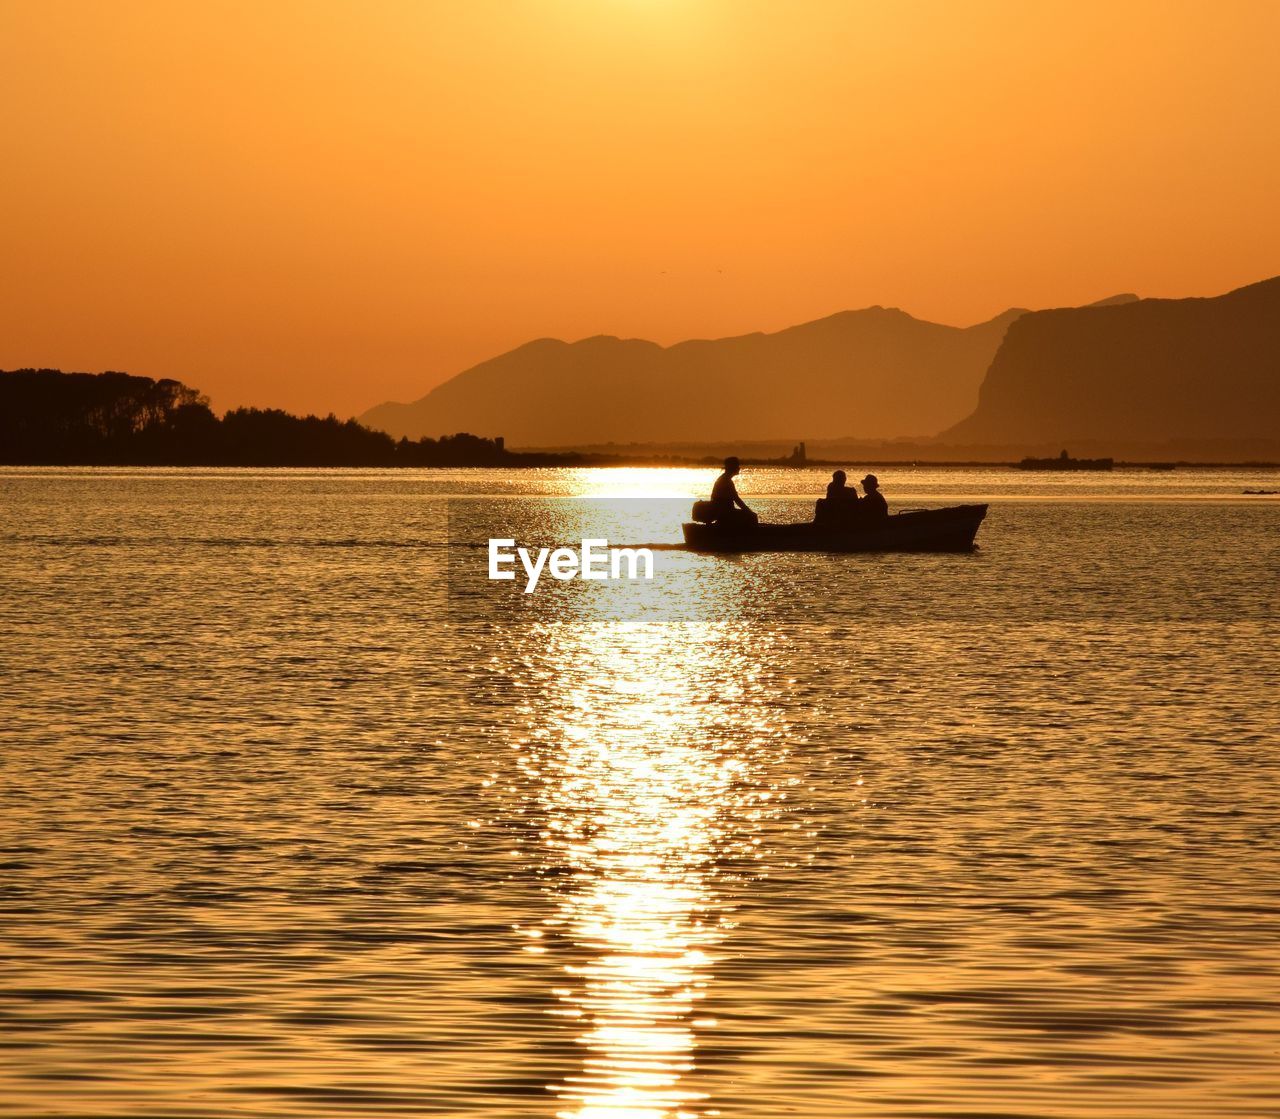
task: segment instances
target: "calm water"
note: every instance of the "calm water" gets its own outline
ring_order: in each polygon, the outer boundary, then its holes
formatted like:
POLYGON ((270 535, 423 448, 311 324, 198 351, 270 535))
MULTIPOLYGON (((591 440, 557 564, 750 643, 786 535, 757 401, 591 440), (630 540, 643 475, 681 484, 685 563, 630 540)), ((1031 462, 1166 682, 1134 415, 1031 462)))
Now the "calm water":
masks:
MULTIPOLYGON (((700 556, 659 550, 653 583, 549 583, 533 595, 483 579, 483 539, 669 541, 708 471, 444 472, 0 471, 0 741, 0 1115, 130 1117, 441 1115, 594 1119, 821 1117, 1273 1117, 1280 1114, 1280 785, 1280 500, 1240 496, 1245 487, 1280 489, 1276 473, 1186 472, 1079 477, 887 469, 880 473, 894 506, 992 501, 975 556, 700 556)), ((772 515, 802 517, 824 474, 755 471, 741 487, 772 515)))

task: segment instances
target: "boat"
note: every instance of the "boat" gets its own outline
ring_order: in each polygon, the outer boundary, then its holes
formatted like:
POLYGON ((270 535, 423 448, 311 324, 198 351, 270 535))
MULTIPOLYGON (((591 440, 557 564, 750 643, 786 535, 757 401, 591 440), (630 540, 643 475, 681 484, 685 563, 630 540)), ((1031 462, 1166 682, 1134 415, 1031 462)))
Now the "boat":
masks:
POLYGON ((746 524, 689 522, 682 525, 685 544, 690 550, 721 553, 772 552, 969 552, 975 548, 974 538, 988 510, 988 504, 973 504, 936 509, 907 511, 893 514, 876 524, 835 525, 811 522, 746 524))

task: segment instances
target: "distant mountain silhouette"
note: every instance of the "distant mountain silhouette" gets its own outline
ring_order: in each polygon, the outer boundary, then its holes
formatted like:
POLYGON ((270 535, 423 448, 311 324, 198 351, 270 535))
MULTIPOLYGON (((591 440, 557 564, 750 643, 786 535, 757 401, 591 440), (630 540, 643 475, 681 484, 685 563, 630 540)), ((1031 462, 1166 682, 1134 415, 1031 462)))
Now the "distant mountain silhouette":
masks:
POLYGON ((1214 298, 1152 299, 1027 313, 1010 326, 982 386, 976 412, 937 437, 950 444, 1061 444, 1189 440, 1272 440, 1280 430, 1280 280, 1279 276, 1214 298))
POLYGON ((607 442, 750 440, 782 437, 815 438, 855 435, 882 437, 932 434, 974 409, 980 382, 1009 324, 1025 312, 1014 308, 989 321, 964 329, 919 320, 900 310, 874 307, 837 314, 777 332, 711 340, 693 340, 666 347, 648 341, 599 336, 572 343, 549 339, 536 340, 461 373, 412 404, 383 403, 360 416, 360 422, 399 437, 466 429, 485 435, 503 434, 515 446, 566 447, 607 442))
POLYGON ((1100 307, 1120 305, 1138 301, 1140 298, 1136 293, 1123 293, 1102 299, 1084 306, 1093 307, 1100 307))

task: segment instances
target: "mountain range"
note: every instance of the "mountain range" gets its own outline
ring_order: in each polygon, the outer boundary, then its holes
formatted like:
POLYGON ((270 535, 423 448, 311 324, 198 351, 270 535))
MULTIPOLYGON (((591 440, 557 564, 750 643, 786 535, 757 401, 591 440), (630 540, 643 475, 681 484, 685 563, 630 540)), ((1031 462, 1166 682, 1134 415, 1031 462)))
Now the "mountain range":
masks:
POLYGON ((780 331, 712 340, 691 340, 667 347, 649 341, 598 336, 571 343, 540 338, 462 372, 411 404, 385 403, 360 416, 360 422, 398 437, 463 430, 478 434, 503 435, 511 446, 565 447, 600 442, 703 441, 864 435, 879 436, 931 435, 974 410, 980 383, 1009 325, 1025 312, 1014 308, 984 323, 963 329, 920 320, 898 309, 876 307, 837 314, 780 331))
POLYGON ((1280 281, 1279 277, 1212 298, 1146 299, 1124 294, 1083 307, 1028 311, 1016 308, 967 329, 925 322, 897 309, 878 307, 848 311, 774 333, 684 342, 667 348, 648 341, 600 336, 572 343, 549 339, 534 341, 462 372, 412 404, 381 404, 360 418, 366 425, 413 438, 463 429, 525 447, 597 447, 603 444, 722 443, 798 439, 817 441, 911 439, 918 445, 1045 448, 1050 443, 1097 446, 1215 443, 1214 456, 1231 454, 1225 442, 1280 443, 1280 281))
POLYGON ((982 384, 974 414, 938 435, 950 444, 1071 443, 1280 440, 1280 276, 1212 298, 1145 299, 1120 305, 1048 310, 1025 314, 1011 324, 982 384))

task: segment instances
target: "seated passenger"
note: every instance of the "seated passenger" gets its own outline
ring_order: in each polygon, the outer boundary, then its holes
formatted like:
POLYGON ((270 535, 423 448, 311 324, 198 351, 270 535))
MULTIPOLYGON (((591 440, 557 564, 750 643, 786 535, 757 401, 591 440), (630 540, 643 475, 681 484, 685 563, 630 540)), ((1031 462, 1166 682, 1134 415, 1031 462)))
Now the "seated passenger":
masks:
POLYGON ((887 518, 888 514, 887 502, 879 490, 878 478, 873 474, 868 474, 861 480, 866 495, 859 503, 859 509, 860 519, 868 523, 873 523, 887 518))
POLYGON ((837 470, 833 473, 831 482, 827 486, 826 497, 815 502, 815 522, 831 523, 837 521, 849 522, 857 511, 858 496, 855 488, 846 486, 847 474, 842 470, 837 470))
POLYGON ((712 505, 713 523, 758 524, 758 516, 748 507, 738 494, 733 479, 740 471, 740 463, 737 457, 731 456, 725 459, 723 472, 717 479, 713 486, 710 500, 712 505))

